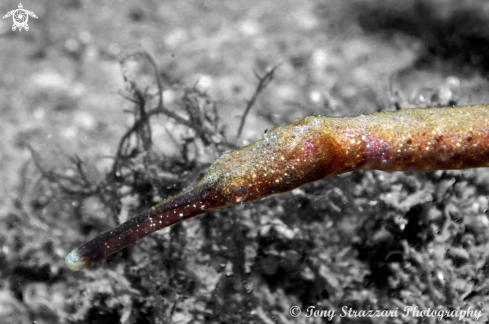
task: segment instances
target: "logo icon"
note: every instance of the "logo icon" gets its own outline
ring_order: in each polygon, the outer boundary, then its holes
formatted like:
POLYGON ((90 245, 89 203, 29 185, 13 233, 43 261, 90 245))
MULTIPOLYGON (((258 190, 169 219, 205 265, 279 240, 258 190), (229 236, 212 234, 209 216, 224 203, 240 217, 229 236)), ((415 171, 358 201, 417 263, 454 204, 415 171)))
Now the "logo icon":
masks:
POLYGON ((23 27, 27 32, 29 29, 29 27, 27 23, 28 21, 29 16, 38 19, 38 18, 34 12, 27 10, 23 9, 23 7, 22 3, 19 3, 18 8, 9 12, 5 15, 4 14, 3 19, 7 18, 11 16, 13 17, 13 21, 12 30, 14 31, 18 28, 20 33, 22 29, 23 27))

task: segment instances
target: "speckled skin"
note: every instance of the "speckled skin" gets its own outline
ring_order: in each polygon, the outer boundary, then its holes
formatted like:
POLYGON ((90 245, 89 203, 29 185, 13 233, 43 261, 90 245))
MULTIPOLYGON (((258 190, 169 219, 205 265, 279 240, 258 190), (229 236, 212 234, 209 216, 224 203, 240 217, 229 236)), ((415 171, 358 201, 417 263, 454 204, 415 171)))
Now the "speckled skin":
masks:
POLYGON ((65 259, 69 269, 78 270, 105 258, 151 233, 185 219, 213 210, 238 203, 260 199, 273 194, 288 191, 307 183, 354 170, 371 169, 390 171, 466 169, 489 166, 489 105, 478 105, 465 107, 424 109, 420 108, 343 118, 309 117, 290 125, 275 128, 258 141, 233 152, 225 154, 214 163, 203 179, 192 188, 155 206, 116 228, 103 234, 70 253, 65 259))

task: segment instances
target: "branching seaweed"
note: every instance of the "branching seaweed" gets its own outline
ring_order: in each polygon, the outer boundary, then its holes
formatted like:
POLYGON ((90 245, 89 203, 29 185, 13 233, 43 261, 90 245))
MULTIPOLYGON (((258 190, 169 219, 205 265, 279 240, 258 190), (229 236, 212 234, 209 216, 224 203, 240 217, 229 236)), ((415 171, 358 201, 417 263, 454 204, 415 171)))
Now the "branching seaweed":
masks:
POLYGON ((258 83, 252 96, 249 100, 246 100, 246 105, 245 109, 241 118, 240 124, 237 133, 236 138, 240 138, 246 119, 249 112, 255 103, 258 97, 265 89, 270 83, 273 80, 276 69, 281 65, 279 63, 271 68, 263 75, 259 75, 257 71, 253 71, 258 81, 258 83))

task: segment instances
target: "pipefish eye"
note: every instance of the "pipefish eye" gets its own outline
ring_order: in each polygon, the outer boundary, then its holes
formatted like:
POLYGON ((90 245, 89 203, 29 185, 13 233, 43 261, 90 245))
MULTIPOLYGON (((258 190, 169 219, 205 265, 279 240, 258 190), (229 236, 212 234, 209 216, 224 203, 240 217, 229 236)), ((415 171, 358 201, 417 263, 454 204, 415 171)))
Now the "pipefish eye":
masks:
POLYGON ((242 202, 248 197, 249 193, 249 188, 247 184, 247 182, 245 178, 239 178, 239 179, 233 182, 229 191, 231 197, 234 202, 238 203, 242 202))
POLYGON ((248 189, 244 186, 237 186, 239 187, 235 187, 233 191, 233 194, 236 200, 236 202, 239 202, 243 200, 248 194, 248 189))

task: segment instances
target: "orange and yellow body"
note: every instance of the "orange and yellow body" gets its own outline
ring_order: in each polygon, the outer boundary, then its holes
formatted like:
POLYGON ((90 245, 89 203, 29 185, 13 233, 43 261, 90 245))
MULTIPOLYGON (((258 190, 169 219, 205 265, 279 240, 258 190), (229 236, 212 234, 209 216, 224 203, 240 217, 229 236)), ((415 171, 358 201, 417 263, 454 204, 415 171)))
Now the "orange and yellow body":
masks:
POLYGON ((102 259, 153 232, 188 218, 213 210, 235 204, 264 198, 270 195, 288 191, 307 183, 354 170, 370 169, 388 171, 425 171, 489 167, 489 106, 484 105, 448 108, 418 108, 341 118, 309 117, 289 125, 275 128, 258 141, 233 152, 227 153, 214 162, 206 175, 192 188, 155 206, 114 229, 103 234, 71 252, 64 260, 70 269, 78 270, 102 259))

